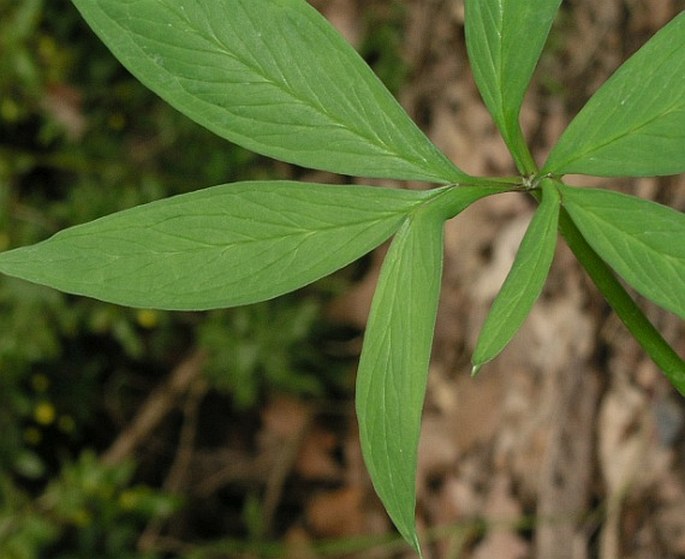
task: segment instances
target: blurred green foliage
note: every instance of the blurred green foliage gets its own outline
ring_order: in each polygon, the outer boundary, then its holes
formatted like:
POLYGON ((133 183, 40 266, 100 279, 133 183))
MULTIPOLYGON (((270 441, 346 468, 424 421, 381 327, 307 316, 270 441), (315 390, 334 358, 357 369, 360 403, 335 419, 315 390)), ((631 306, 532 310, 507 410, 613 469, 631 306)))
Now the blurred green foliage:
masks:
POLYGON ((402 53, 403 49, 404 25, 407 14, 407 7, 405 3, 398 0, 392 0, 386 3, 370 3, 363 14, 366 28, 373 31, 366 34, 360 48, 360 53, 370 65, 387 88, 394 94, 398 93, 402 85, 406 82, 409 70, 402 53))
POLYGON ((314 333, 322 328, 320 299, 304 298, 295 306, 288 300, 277 299, 262 304, 238 308, 230 313, 220 312, 212 313, 199 329, 199 339, 204 347, 210 348, 210 361, 207 372, 216 388, 233 396, 236 406, 243 408, 254 406, 268 392, 290 393, 301 396, 325 397, 330 395, 330 391, 345 392, 350 390, 350 377, 341 374, 340 367, 335 367, 330 359, 322 358, 322 353, 313 342, 314 333))
POLYGON ((30 559, 48 556, 55 559, 90 559, 94 557, 110 559, 152 559, 160 555, 152 553, 137 553, 134 545, 147 519, 168 517, 178 506, 178 500, 161 494, 145 486, 131 484, 134 468, 132 462, 112 468, 102 465, 94 453, 86 451, 73 463, 65 463, 59 475, 49 483, 40 499, 31 499, 3 476, 0 481, 4 495, 9 498, 0 507, 0 547, 2 559, 30 559))

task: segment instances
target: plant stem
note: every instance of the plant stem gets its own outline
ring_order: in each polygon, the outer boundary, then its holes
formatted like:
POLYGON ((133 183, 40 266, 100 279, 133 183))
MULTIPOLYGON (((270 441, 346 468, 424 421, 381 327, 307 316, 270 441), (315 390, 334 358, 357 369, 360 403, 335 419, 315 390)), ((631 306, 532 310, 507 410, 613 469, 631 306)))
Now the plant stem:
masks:
POLYGON ((469 186, 481 186, 497 188, 503 186, 509 186, 511 190, 519 189, 523 184, 523 179, 519 176, 513 176, 509 177, 470 177, 460 180, 458 183, 451 185, 460 187, 469 186))
POLYGON ((432 198, 429 202, 433 211, 443 220, 448 220, 453 218, 479 199, 496 194, 511 191, 512 185, 487 183, 476 186, 458 186, 444 187, 441 192, 432 198))
POLYGON ((670 381, 681 394, 685 396, 685 363, 656 329, 616 277, 613 271, 590 246, 575 225, 566 210, 562 208, 559 219, 559 228, 567 243, 590 277, 619 317, 653 361, 661 368, 670 381))
POLYGON ((510 152, 520 173, 524 176, 531 176, 538 173, 538 167, 530 151, 517 118, 515 118, 511 124, 512 134, 504 136, 510 152))

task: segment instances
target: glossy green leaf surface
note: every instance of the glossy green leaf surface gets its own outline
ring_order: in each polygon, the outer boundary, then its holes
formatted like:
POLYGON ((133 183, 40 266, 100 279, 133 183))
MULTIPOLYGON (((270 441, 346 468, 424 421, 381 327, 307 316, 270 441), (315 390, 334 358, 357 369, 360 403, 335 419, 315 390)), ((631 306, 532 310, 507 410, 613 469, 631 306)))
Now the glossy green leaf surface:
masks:
POLYGON ((418 212, 411 218, 406 220, 395 237, 383 265, 371 309, 358 371, 356 401, 361 443, 365 461, 375 488, 393 522, 405 539, 419 549, 415 526, 416 480, 417 453, 423 403, 440 289, 443 255, 443 220, 429 212, 418 212))
POLYGON ((653 176, 685 173, 685 11, 681 13, 659 31, 636 53, 619 68, 615 73, 592 97, 570 124, 549 155, 543 171, 555 174, 575 173, 602 176, 653 176))
POLYGON ((306 0, 73 0, 79 11, 112 52, 139 80, 184 114, 217 134, 254 151, 306 167, 359 176, 422 180, 442 183, 459 182, 465 175, 443 156, 423 134, 359 56, 306 0))
POLYGON ((685 319, 685 214, 665 206, 638 198, 606 190, 562 187, 562 204, 590 246, 620 275, 641 294, 685 319))
POLYGON ((519 114, 524 97, 561 0, 539 0, 535 1, 507 0, 465 0, 465 27, 467 46, 474 77, 482 96, 516 161, 520 171, 526 173, 535 172, 534 164, 522 135, 519 123, 519 114))
POLYGON ((69 292, 129 306, 180 310, 220 308, 266 300, 308 284, 348 264, 380 244, 396 231, 409 211, 422 202, 440 194, 440 190, 419 192, 372 187, 338 186, 280 181, 238 183, 213 187, 140 206, 61 231, 46 241, 0 254, 0 272, 69 292))
POLYGON ((542 183, 542 201, 535 213, 523 238, 511 269, 494 301, 480 333, 472 359, 475 373, 483 364, 495 358, 509 342, 521 326, 541 293, 553 259, 558 235, 557 231, 560 203, 559 192, 552 181, 547 180, 542 183))

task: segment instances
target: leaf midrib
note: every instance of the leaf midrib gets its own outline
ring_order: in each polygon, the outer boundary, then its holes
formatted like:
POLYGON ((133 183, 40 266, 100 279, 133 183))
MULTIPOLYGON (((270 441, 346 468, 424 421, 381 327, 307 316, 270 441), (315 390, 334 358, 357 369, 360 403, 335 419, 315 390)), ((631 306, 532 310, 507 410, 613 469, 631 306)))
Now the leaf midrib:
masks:
MULTIPOLYGON (((232 247, 257 243, 273 242, 281 240, 287 240, 298 237, 307 237, 320 233, 349 229, 365 225, 369 228, 394 218, 401 219, 403 212, 390 212, 374 219, 365 219, 326 226, 314 229, 301 229, 283 234, 234 241, 229 243, 215 243, 189 238, 177 233, 155 230, 155 227, 134 226, 130 229, 143 231, 152 229, 158 234, 181 239, 198 245, 202 245, 208 249, 217 249, 225 250, 232 247)), ((77 235, 71 234, 66 240, 71 241, 80 237, 92 238, 92 232, 85 231, 77 235)), ((197 246, 188 249, 164 252, 165 255, 174 254, 182 254, 193 250, 197 250, 197 246)), ((134 239, 126 239, 126 242, 135 242, 134 239)), ((63 241, 58 236, 54 241, 63 241)), ((413 207, 409 207, 407 211, 412 211, 413 207)), ((161 223, 169 220, 163 220, 158 223, 161 223)), ((112 233, 100 233, 106 235, 112 233)), ((44 242, 50 242, 49 238, 44 242)), ((246 220, 250 218, 240 218, 246 220)))

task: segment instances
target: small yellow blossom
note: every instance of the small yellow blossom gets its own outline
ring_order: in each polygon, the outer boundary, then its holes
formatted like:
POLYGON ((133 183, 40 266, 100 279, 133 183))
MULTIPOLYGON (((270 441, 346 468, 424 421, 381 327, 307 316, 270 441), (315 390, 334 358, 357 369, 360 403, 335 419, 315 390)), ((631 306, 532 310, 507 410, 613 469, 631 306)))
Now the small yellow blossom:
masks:
POLYGON ((51 424, 55 421, 56 415, 56 411, 54 406, 49 402, 40 402, 35 406, 33 415, 35 420, 38 424, 46 426, 51 424))
POLYGON ((138 324, 144 328, 151 329, 157 326, 159 322, 159 314, 157 311, 148 309, 142 309, 138 311, 136 317, 138 324))

